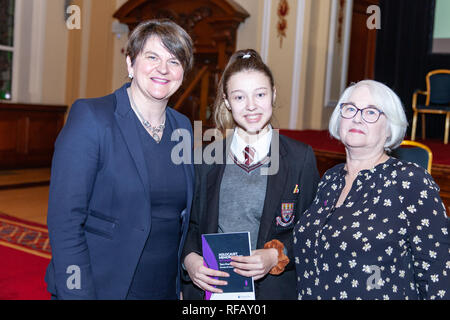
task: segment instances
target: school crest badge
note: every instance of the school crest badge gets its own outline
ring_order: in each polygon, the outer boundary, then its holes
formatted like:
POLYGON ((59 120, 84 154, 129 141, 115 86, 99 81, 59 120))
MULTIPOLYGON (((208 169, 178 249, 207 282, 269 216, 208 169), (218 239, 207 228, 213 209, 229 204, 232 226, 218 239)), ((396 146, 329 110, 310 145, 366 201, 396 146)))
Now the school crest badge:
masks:
POLYGON ((276 217, 277 225, 281 226, 286 227, 292 224, 294 220, 294 203, 282 203, 281 208, 281 218, 280 216, 276 217))

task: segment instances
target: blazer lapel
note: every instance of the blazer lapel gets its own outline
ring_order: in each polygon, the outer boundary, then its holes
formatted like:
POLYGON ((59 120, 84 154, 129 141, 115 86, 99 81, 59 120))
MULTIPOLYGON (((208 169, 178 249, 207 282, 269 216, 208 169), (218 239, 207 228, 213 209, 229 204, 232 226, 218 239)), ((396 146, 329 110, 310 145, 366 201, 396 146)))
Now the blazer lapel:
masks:
POLYGON ((207 179, 207 199, 206 212, 205 210, 207 216, 206 233, 218 233, 219 204, 219 199, 221 182, 225 168, 225 164, 216 164, 212 170, 208 172, 207 179))
POLYGON ((126 90, 129 84, 127 84, 115 92, 116 100, 117 102, 115 116, 123 137, 130 153, 134 161, 145 191, 147 201, 150 203, 150 190, 148 173, 142 148, 140 143, 138 143, 140 138, 133 115, 127 92, 126 90))
POLYGON ((280 158, 279 161, 279 170, 277 174, 271 175, 268 176, 266 195, 261 219, 260 223, 260 227, 258 235, 257 248, 262 248, 266 242, 272 239, 267 239, 269 232, 273 225, 275 216, 278 211, 278 207, 280 203, 288 176, 288 166, 286 161, 284 160, 287 154, 286 150, 280 138, 279 149, 280 158))
POLYGON ((207 173, 206 184, 207 191, 206 200, 206 205, 207 225, 206 223, 207 228, 206 233, 218 233, 219 205, 219 200, 221 183, 226 166, 227 156, 227 151, 232 140, 232 138, 225 138, 222 143, 223 151, 223 160, 221 164, 214 164, 212 169, 207 173))

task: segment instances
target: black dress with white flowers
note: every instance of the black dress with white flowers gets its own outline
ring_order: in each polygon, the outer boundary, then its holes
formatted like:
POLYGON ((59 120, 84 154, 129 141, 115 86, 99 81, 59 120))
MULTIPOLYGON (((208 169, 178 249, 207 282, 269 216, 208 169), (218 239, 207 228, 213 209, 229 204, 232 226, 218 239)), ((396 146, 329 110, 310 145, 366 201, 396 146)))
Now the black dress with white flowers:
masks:
POLYGON ((359 172, 345 201, 337 209, 335 205, 345 184, 345 175, 344 164, 337 165, 325 173, 319 185, 316 197, 309 209, 302 216, 294 229, 294 252, 297 271, 298 299, 450 299, 450 260, 448 228, 449 224, 445 208, 439 196, 439 188, 429 174, 423 169, 414 164, 390 158, 386 162, 378 165, 372 169, 359 172))

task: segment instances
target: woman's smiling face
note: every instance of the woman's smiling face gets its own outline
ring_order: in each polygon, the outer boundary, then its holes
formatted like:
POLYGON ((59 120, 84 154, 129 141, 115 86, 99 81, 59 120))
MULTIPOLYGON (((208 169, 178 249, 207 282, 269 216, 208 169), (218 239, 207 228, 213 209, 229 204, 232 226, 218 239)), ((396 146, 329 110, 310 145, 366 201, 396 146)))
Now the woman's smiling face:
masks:
POLYGON ((160 38, 156 36, 152 36, 147 40, 141 53, 137 56, 133 65, 131 65, 131 61, 129 57, 127 58, 128 72, 134 76, 133 80, 141 92, 147 99, 160 101, 169 99, 172 94, 176 92, 181 85, 183 80, 183 68, 179 60, 169 52, 163 45, 160 38))
POLYGON ((246 133, 252 135, 265 131, 269 124, 272 114, 272 106, 275 93, 270 83, 270 79, 263 73, 259 71, 240 71, 230 77, 227 84, 227 98, 229 109, 231 110, 233 118, 237 126, 246 131, 246 133))

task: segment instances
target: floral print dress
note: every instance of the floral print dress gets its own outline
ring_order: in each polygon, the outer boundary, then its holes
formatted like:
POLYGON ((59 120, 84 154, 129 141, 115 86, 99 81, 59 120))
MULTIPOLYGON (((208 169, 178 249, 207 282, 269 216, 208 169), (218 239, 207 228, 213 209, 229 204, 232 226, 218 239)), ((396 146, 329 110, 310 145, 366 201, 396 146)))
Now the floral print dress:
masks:
POLYGON ((445 208, 439 196, 439 188, 427 171, 411 163, 390 158, 385 162, 369 170, 363 170, 359 172, 343 204, 336 209, 335 205, 345 185, 345 173, 344 164, 338 165, 326 172, 319 184, 316 197, 309 209, 302 215, 294 229, 294 252, 297 274, 298 299, 450 299, 450 261, 448 228, 449 224, 445 208))

